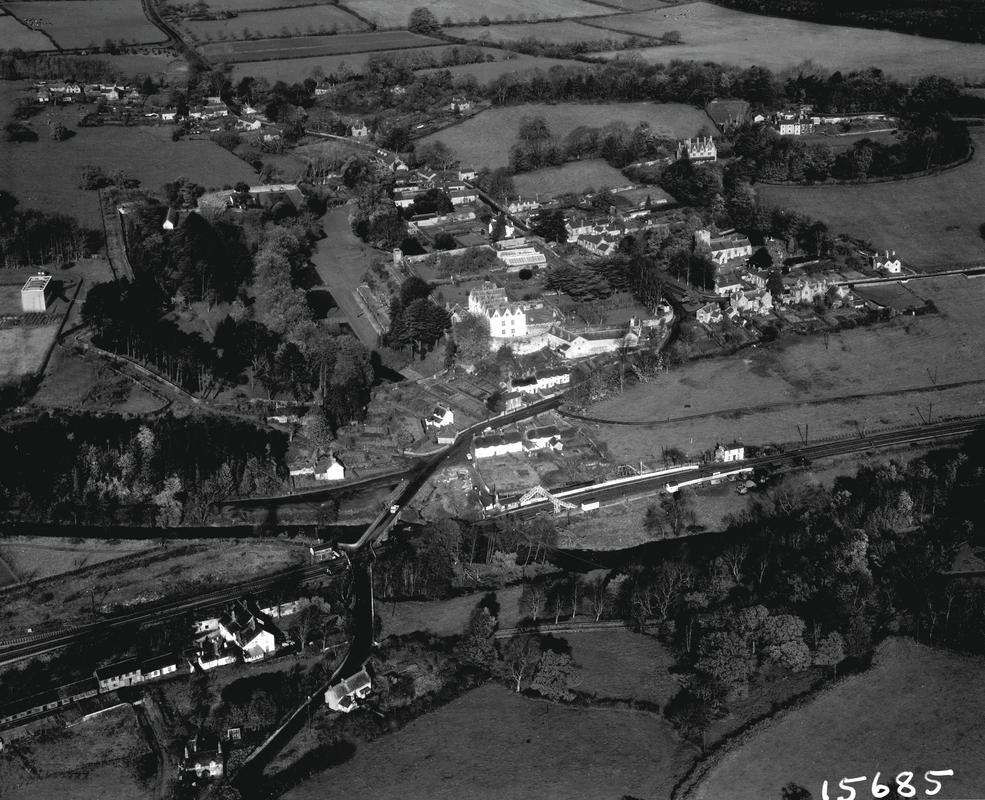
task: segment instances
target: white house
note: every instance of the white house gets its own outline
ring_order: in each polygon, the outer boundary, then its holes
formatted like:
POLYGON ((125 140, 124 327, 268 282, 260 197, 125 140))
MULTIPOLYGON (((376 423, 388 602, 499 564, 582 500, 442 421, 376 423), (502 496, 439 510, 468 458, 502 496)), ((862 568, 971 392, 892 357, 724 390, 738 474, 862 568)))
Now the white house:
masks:
POLYGON ((556 426, 548 425, 527 430, 524 436, 526 449, 537 450, 547 448, 555 450, 560 450, 564 447, 560 437, 560 432, 556 426))
MULTIPOLYGON (((526 313, 521 305, 509 302, 504 289, 490 282, 484 282, 480 288, 474 289, 469 293, 469 309, 470 313, 485 317, 489 324, 491 338, 504 338, 523 337, 527 335, 526 313)), ((493 344, 494 349, 499 345, 493 344)))
POLYGON ((511 199, 508 198, 505 206, 507 211, 511 214, 518 214, 523 212, 532 211, 539 209, 541 205, 538 199, 526 197, 518 197, 511 199))
POLYGON ((249 662, 256 661, 276 652, 278 635, 277 629, 260 617, 248 611, 245 606, 240 606, 219 618, 218 634, 228 643, 235 646, 241 651, 245 661, 249 662))
POLYGON ((677 153, 677 161, 686 157, 692 161, 700 161, 713 162, 717 161, 717 148, 712 137, 696 137, 693 139, 689 138, 678 142, 677 153))
POLYGON ((469 112, 472 108, 472 103, 467 98, 459 97, 453 97, 449 105, 449 110, 457 114, 463 114, 469 112))
POLYGON ((738 312, 745 313, 767 314, 773 309, 773 301, 771 291, 764 289, 753 289, 753 290, 733 292, 730 296, 730 306, 738 312))
POLYGON ((207 634, 217 632, 219 627, 219 617, 207 618, 193 621, 192 626, 194 635, 198 636, 203 634, 207 634))
POLYGON ((882 257, 877 254, 873 259, 873 264, 874 268, 887 274, 900 274, 902 270, 902 265, 901 261, 896 255, 894 250, 890 255, 890 251, 886 251, 882 257))
POLYGON ((710 302, 705 305, 697 309, 696 314, 697 321, 702 324, 715 324, 722 321, 722 313, 719 304, 714 302, 710 302))
POLYGON ((459 180, 466 181, 471 181, 476 179, 478 173, 474 167, 459 167, 458 172, 459 180))
POLYGON ((631 320, 629 329, 608 329, 588 330, 576 333, 556 326, 552 331, 549 338, 552 347, 565 359, 572 360, 617 351, 624 347, 631 348, 638 345, 640 327, 635 320, 631 320))
POLYGON ((738 442, 734 442, 729 444, 717 444, 714 451, 714 461, 719 462, 727 463, 741 461, 745 458, 744 446, 738 442))
POLYGON ((425 424, 430 427, 440 428, 454 424, 455 419, 453 411, 449 408, 438 404, 434 409, 429 417, 425 420, 425 424))
POLYGON ((346 474, 344 465, 333 456, 328 456, 318 460, 314 467, 313 476, 315 480, 328 481, 339 481, 345 479, 346 474))
POLYGON ((28 278, 21 290, 21 305, 23 313, 45 312, 52 298, 54 289, 51 276, 43 272, 39 273, 28 278))
POLYGON ((358 708, 357 700, 363 699, 370 694, 372 686, 370 677, 365 669, 361 669, 358 673, 330 687, 325 693, 325 701, 329 708, 337 712, 348 713, 358 708))
POLYGON ((218 737, 214 735, 206 735, 199 733, 188 742, 184 749, 184 760, 182 764, 182 771, 193 772, 198 778, 218 778, 223 775, 225 762, 218 737))

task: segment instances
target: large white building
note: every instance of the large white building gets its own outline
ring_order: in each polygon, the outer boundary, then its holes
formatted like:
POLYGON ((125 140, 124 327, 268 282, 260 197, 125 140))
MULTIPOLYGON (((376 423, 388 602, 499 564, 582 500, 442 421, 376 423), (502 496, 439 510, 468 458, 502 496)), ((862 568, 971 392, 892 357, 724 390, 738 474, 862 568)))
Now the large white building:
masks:
POLYGON ((752 255, 752 245, 747 236, 731 231, 726 231, 714 237, 708 229, 702 229, 695 232, 695 244, 699 247, 704 246, 710 250, 712 260, 719 264, 724 264, 734 259, 747 258, 752 255))
POLYGON ((510 338, 523 337, 527 335, 526 313, 521 305, 508 300, 505 289, 490 282, 485 282, 480 288, 474 289, 469 293, 469 312, 486 318, 489 324, 491 338, 510 338))
POLYGON ((44 273, 39 273, 28 278, 21 290, 21 304, 23 313, 40 312, 45 312, 53 294, 52 280, 51 276, 44 273))
POLYGON ((689 138, 682 141, 678 142, 677 153, 677 161, 686 157, 692 161, 706 161, 713 162, 717 161, 717 148, 712 137, 696 137, 693 139, 689 138))

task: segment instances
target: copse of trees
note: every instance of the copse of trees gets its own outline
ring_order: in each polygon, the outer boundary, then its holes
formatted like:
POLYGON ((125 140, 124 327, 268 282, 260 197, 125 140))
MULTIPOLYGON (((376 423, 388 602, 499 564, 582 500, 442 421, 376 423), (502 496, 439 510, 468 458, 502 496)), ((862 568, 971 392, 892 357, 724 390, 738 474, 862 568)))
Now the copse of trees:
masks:
POLYGON ((451 319, 449 313, 430 298, 431 286, 419 278, 411 277, 404 281, 399 290, 391 299, 390 310, 391 325, 386 335, 386 344, 397 349, 410 348, 412 355, 419 352, 422 360, 451 326, 451 319))
POLYGON ((102 232, 82 226, 74 218, 61 214, 52 214, 33 209, 20 209, 17 197, 0 189, 0 264, 6 267, 16 267, 65 262, 91 255, 102 247, 104 239, 102 232))

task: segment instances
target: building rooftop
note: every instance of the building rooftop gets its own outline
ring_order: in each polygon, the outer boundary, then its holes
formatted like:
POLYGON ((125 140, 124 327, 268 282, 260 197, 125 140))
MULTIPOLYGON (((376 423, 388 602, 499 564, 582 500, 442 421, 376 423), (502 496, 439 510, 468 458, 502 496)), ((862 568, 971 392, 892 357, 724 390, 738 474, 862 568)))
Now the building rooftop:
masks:
POLYGON ((39 274, 30 276, 22 288, 22 292, 35 291, 44 291, 53 278, 49 275, 40 273, 39 274))

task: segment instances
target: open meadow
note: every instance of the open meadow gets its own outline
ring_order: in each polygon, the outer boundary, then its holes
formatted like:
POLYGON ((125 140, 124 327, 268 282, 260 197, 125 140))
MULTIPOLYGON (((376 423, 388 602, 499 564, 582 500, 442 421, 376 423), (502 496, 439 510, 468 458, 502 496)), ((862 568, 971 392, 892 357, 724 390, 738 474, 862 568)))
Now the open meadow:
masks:
POLYGON ((58 321, 42 326, 17 326, 0 328, 0 384, 23 377, 37 374, 49 350, 53 345, 58 329, 58 321))
POLYGON ((479 26, 447 27, 442 32, 450 36, 480 43, 493 42, 507 45, 528 38, 559 44, 582 42, 612 41, 614 46, 629 39, 631 35, 585 25, 568 19, 563 21, 522 24, 507 24, 479 26))
POLYGON ((4 8, 22 20, 30 18, 40 20, 40 28, 62 48, 67 49, 87 48, 100 45, 108 38, 133 44, 161 42, 166 40, 166 36, 146 19, 140 3, 123 0, 13 0, 4 4, 4 8))
MULTIPOLYGON (((485 594, 481 592, 440 601, 402 601, 394 603, 378 603, 377 612, 381 619, 383 636, 398 636, 420 631, 425 631, 440 636, 460 635, 467 625, 470 615, 485 594)), ((520 618, 519 605, 521 586, 511 586, 497 591, 496 595, 500 606, 499 622, 501 627, 515 627, 520 618)))
POLYGON ((671 653, 653 636, 641 634, 625 629, 561 633, 571 647, 571 654, 579 669, 578 676, 581 680, 576 689, 603 698, 643 700, 663 706, 680 689, 680 683, 668 670, 676 662, 671 653))
POLYGON ((15 17, 0 9, 0 40, 3 44, 3 49, 20 49, 26 51, 42 51, 55 49, 53 43, 41 32, 28 27, 15 17))
MULTIPOLYGON (((55 142, 42 128, 46 127, 45 117, 37 117, 30 124, 41 131, 38 142, 17 144, 0 141, 0 184, 18 198, 21 206, 73 215, 86 225, 99 227, 101 219, 96 192, 79 190, 78 183, 82 166, 88 164, 101 166, 107 174, 121 169, 153 192, 159 192, 164 183, 183 176, 208 188, 219 188, 241 181, 255 181, 255 172, 251 167, 211 141, 203 139, 171 140, 171 128, 167 126, 114 127, 107 126, 76 129, 76 135, 63 142, 55 142)), ((75 128, 72 120, 77 113, 67 108, 57 110, 68 126, 75 128)))
MULTIPOLYGON (((427 8, 442 22, 449 20, 454 23, 477 24, 480 16, 486 16, 492 21, 532 21, 597 15, 605 13, 605 7, 585 0, 540 0, 534 5, 521 0, 488 0, 480 4, 471 3, 466 0, 437 0, 428 4, 427 8)), ((417 0, 347 0, 346 5, 361 16, 383 28, 406 27, 411 10, 418 6, 417 0)))
POLYGON ((133 707, 128 705, 116 708, 70 728, 49 730, 30 738, 21 738, 7 751, 0 754, 0 795, 6 800, 49 800, 58 796, 75 800, 108 800, 112 798, 140 799, 153 797, 153 788, 138 779, 139 762, 149 757, 153 760, 152 752, 137 721, 133 707))
MULTIPOLYGON (((308 35, 291 38, 278 38, 210 43, 201 47, 203 53, 209 57, 234 62, 315 57, 378 52, 430 46, 441 44, 440 40, 407 31, 390 31, 386 32, 358 33, 337 35, 308 35)), ((322 67, 326 74, 333 71, 327 66, 322 67)))
POLYGON ((905 181, 855 186, 777 186, 759 185, 755 188, 761 199, 768 204, 798 211, 825 222, 832 231, 845 233, 868 240, 878 249, 895 249, 905 263, 927 270, 949 266, 955 262, 981 262, 985 252, 985 246, 978 228, 985 220, 981 204, 981 188, 985 182, 985 133, 972 127, 972 134, 977 150, 972 161, 940 174, 905 181))
POLYGON ((528 71, 533 69, 548 70, 554 66, 568 66, 579 63, 572 60, 548 58, 514 53, 508 51, 498 50, 501 60, 483 62, 479 63, 427 69, 422 71, 429 72, 447 69, 453 77, 462 76, 472 76, 480 85, 493 81, 502 75, 528 71))
POLYGON ((617 169, 608 165, 603 159, 590 159, 515 175, 514 181, 518 194, 525 196, 554 196, 570 192, 581 192, 587 188, 598 190, 604 187, 613 188, 629 185, 630 181, 617 169))
MULTIPOLYGON (((903 79, 932 73, 976 80, 985 79, 985 45, 962 43, 869 29, 826 25, 734 11, 704 2, 694 2, 632 15, 619 15, 592 21, 618 31, 656 36, 672 31, 680 32, 683 43, 669 47, 646 48, 632 52, 649 61, 693 60, 735 64, 744 67, 757 65, 777 70, 793 67, 808 59, 819 65, 844 71, 874 66, 903 79)), ((602 56, 627 57, 625 53, 614 51, 602 56)))
POLYGON ((199 42, 254 39, 292 35, 296 36, 364 31, 368 28, 365 23, 337 6, 327 5, 315 5, 303 7, 239 12, 236 17, 216 20, 182 20, 181 28, 191 34, 194 40, 199 42))
POLYGON ((531 104, 494 108, 481 113, 460 124, 443 130, 424 138, 423 143, 437 138, 446 143, 463 163, 494 168, 508 165, 509 151, 514 142, 522 118, 539 116, 544 117, 553 135, 560 140, 579 126, 601 127, 613 121, 625 122, 630 128, 643 121, 648 123, 655 135, 671 138, 682 138, 695 135, 701 127, 712 125, 704 111, 684 104, 639 103, 589 103, 531 104))
POLYGON ((889 322, 830 334, 805 337, 787 336, 767 346, 743 350, 741 354, 692 362, 669 370, 648 384, 634 386, 623 393, 589 408, 587 416, 642 424, 591 426, 617 460, 631 463, 634 458, 660 458, 663 448, 677 447, 694 456, 722 441, 737 439, 752 444, 797 442, 808 423, 811 441, 902 425, 920 424, 922 417, 966 416, 985 413, 985 352, 980 345, 983 333, 980 309, 985 302, 985 281, 958 277, 910 281, 909 288, 935 301, 940 312, 917 317, 901 316, 889 322), (965 382, 973 383, 944 390, 935 385, 965 382))
POLYGON ((306 800, 325 797, 332 787, 344 786, 348 800, 406 800, 411 785, 414 796, 436 800, 457 800, 464 797, 521 800, 532 798, 566 798, 570 800, 596 800, 630 795, 638 797, 667 797, 676 778, 691 757, 692 750, 680 744, 660 717, 647 713, 602 709, 585 710, 526 699, 499 685, 485 685, 433 712, 415 720, 400 731, 369 744, 360 744, 352 759, 340 766, 315 775, 283 795, 284 800, 306 800))
POLYGON ((64 537, 27 537, 16 536, 4 538, 0 546, 0 555, 22 582, 49 577, 136 553, 153 549, 159 545, 152 540, 141 539, 127 540, 80 539, 64 537))
POLYGON ((932 649, 904 639, 890 639, 879 648, 873 669, 847 679, 772 723, 722 758, 691 795, 696 800, 757 800, 780 796, 781 787, 792 781, 808 789, 816 797, 821 796, 822 781, 829 780, 829 795, 835 796, 840 778, 865 775, 870 783, 858 786, 861 797, 868 797, 873 776, 879 770, 884 784, 903 771, 917 772, 914 784, 920 798, 930 786, 923 780, 924 771, 952 769, 955 775, 941 778, 944 798, 981 798, 985 781, 981 757, 985 743, 985 731, 979 722, 985 712, 985 695, 980 686, 985 663, 982 659, 932 649))

